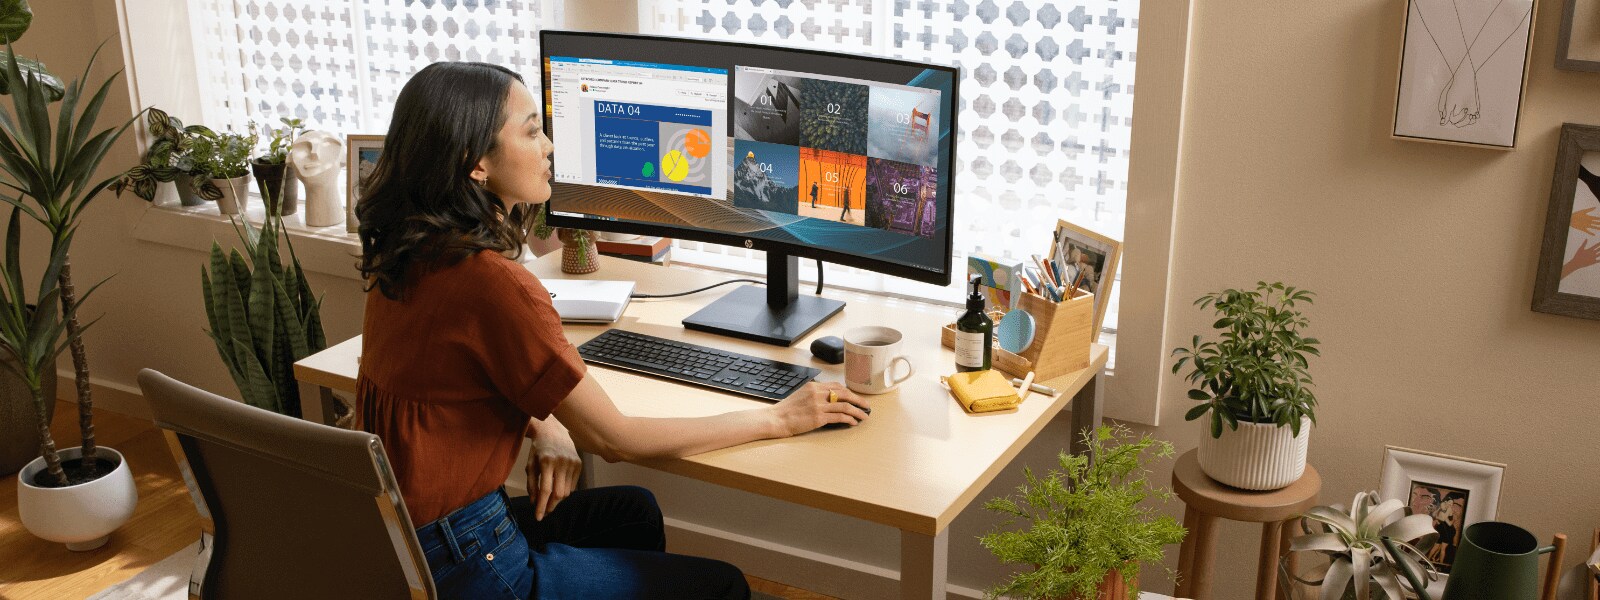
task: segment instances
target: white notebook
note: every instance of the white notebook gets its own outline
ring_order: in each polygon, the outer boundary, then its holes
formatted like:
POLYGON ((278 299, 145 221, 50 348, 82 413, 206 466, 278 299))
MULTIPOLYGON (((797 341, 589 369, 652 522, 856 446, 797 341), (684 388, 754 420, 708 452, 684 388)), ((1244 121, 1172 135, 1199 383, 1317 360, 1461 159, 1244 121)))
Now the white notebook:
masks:
POLYGON ((636 283, 631 281, 552 279, 542 279, 541 282, 549 292, 556 311, 564 322, 579 322, 602 323, 614 322, 619 318, 629 303, 636 283))

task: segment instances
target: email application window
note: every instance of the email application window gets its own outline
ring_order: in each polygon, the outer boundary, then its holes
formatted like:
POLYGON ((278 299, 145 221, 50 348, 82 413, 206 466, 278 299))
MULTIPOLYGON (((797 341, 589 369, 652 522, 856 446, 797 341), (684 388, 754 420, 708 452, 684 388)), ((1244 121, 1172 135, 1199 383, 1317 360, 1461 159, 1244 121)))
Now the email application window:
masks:
POLYGON ((727 71, 722 69, 627 61, 549 57, 552 130, 555 135, 554 177, 559 182, 660 190, 711 198, 725 198, 727 183, 727 71))

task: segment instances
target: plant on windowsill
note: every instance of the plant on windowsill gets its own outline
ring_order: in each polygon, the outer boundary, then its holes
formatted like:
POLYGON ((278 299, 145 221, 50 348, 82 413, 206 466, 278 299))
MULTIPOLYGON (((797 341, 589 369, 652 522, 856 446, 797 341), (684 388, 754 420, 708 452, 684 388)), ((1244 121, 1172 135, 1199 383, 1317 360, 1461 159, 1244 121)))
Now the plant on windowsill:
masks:
POLYGON ((182 121, 157 108, 146 109, 146 122, 151 141, 140 164, 129 169, 111 188, 119 197, 124 190, 131 190, 138 197, 148 202, 155 200, 158 183, 175 183, 181 206, 201 206, 208 200, 215 201, 222 197, 221 189, 210 182, 210 176, 190 155, 191 144, 198 138, 215 134, 209 128, 199 125, 184 125, 182 121))
POLYGON ((597 246, 593 232, 579 229, 558 229, 547 226, 548 202, 539 205, 535 212, 535 218, 530 232, 540 240, 548 239, 552 233, 556 234, 563 243, 562 252, 562 269, 565 274, 583 274, 596 272, 599 267, 597 246))
POLYGON ((1150 484, 1142 461, 1147 450, 1160 459, 1174 456, 1172 444, 1145 435, 1136 439, 1125 426, 1103 426, 1092 432, 1084 431, 1087 455, 1058 454, 1060 470, 1050 470, 1042 480, 1024 468, 1025 484, 1018 488, 1019 498, 1005 497, 988 500, 983 508, 1009 516, 996 530, 980 538, 980 543, 1003 562, 1034 566, 1034 570, 1020 573, 986 593, 987 599, 1005 596, 1030 599, 1133 600, 1137 598, 1141 562, 1160 563, 1165 546, 1181 542, 1187 531, 1171 517, 1143 504, 1148 497, 1167 501, 1172 493, 1150 484), (1018 518, 1031 523, 1027 529, 1007 531, 1018 518))
POLYGON ((248 198, 249 156, 255 144, 256 135, 253 129, 249 133, 239 134, 230 132, 222 133, 210 131, 197 136, 190 144, 189 155, 194 161, 197 169, 209 174, 210 184, 218 188, 221 194, 217 201, 220 213, 226 215, 242 214, 245 210, 248 198))
POLYGON ((1173 356, 1179 357, 1171 369, 1175 375, 1187 364, 1191 369, 1185 380, 1196 387, 1188 391, 1189 398, 1202 402, 1186 413, 1186 420, 1197 420, 1210 414, 1207 433, 1203 433, 1196 457, 1205 474, 1220 483, 1249 490, 1277 490, 1298 480, 1304 471, 1310 430, 1315 421, 1316 398, 1310 388, 1307 355, 1320 356, 1318 339, 1301 335, 1310 322, 1296 307, 1312 303, 1313 293, 1280 283, 1259 282, 1254 291, 1228 289, 1202 296, 1194 303, 1202 308, 1213 308, 1219 317, 1212 326, 1220 332, 1220 340, 1203 342, 1196 334, 1190 347, 1175 348, 1173 356))
POLYGON ((280 202, 268 202, 268 215, 292 215, 297 212, 299 192, 292 165, 288 161, 288 151, 293 142, 304 129, 303 120, 296 118, 279 118, 282 128, 267 128, 264 132, 268 138, 266 152, 252 159, 250 165, 263 199, 280 198, 280 202))

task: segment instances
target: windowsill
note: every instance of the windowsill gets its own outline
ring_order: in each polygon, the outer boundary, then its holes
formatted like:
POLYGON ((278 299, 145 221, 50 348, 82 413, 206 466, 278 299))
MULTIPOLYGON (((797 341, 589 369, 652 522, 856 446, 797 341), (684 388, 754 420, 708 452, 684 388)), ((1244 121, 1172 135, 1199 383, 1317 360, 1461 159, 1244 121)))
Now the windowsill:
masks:
MULTIPOLYGON (((265 219, 265 208, 259 197, 252 192, 243 215, 223 215, 215 202, 189 207, 173 203, 151 203, 135 225, 133 234, 136 239, 205 253, 209 253, 214 242, 225 249, 239 247, 239 235, 234 219, 243 216, 258 227, 265 219)), ((297 256, 306 271, 336 276, 359 281, 359 272, 354 265, 361 251, 357 234, 346 232, 344 222, 328 227, 306 227, 304 220, 304 202, 296 214, 284 216, 284 225, 297 256)))

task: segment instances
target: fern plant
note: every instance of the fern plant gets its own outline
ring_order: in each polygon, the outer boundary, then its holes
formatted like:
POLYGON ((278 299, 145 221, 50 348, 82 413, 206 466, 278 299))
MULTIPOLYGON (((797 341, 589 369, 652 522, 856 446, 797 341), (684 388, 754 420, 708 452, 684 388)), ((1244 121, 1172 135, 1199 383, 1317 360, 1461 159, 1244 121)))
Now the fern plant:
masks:
POLYGON ((236 248, 225 255, 219 244, 213 242, 209 266, 201 269, 205 308, 211 329, 207 331, 247 404, 294 417, 301 416, 299 389, 293 374, 293 362, 327 348, 320 320, 320 299, 314 297, 288 237, 283 236, 290 253, 289 265, 280 258, 278 243, 283 227, 282 217, 268 217, 260 229, 253 228, 248 219, 234 225, 245 250, 243 254, 236 248))
POLYGON ((1163 502, 1171 499, 1171 492, 1151 485, 1142 459, 1151 450, 1155 458, 1170 458, 1175 453, 1171 444, 1145 435, 1136 439, 1125 426, 1102 426, 1092 433, 1083 432, 1088 451, 1085 455, 1058 454, 1059 470, 1050 470, 1043 479, 1024 468, 1025 483, 1017 489, 1018 496, 990 499, 983 507, 1009 517, 994 531, 980 538, 980 543, 1003 562, 1035 566, 1034 570, 1020 573, 987 592, 989 598, 1004 596, 1030 599, 1053 598, 1095 598, 1101 582, 1111 570, 1118 570, 1130 590, 1126 600, 1136 599, 1140 562, 1161 562, 1165 546, 1181 542, 1187 531, 1172 518, 1144 503, 1152 497, 1163 502), (1019 520, 1030 523, 1025 530, 1008 530, 1019 520))
POLYGON ((1318 339, 1301 335, 1309 320, 1295 307, 1312 303, 1313 293, 1280 283, 1259 282, 1254 291, 1230 289, 1202 296, 1194 303, 1202 308, 1214 308, 1219 317, 1212 327, 1221 331, 1221 340, 1201 342, 1200 335, 1195 335, 1191 347, 1174 349, 1173 356, 1179 357, 1171 370, 1176 375, 1187 363, 1191 369, 1185 380, 1196 387, 1188 392, 1189 398, 1203 402, 1186 413, 1186 420, 1195 420, 1211 414, 1210 431, 1213 438, 1221 438, 1223 423, 1237 431, 1239 421, 1290 427, 1298 437, 1303 419, 1315 424, 1316 397, 1310 388, 1307 355, 1320 356, 1318 339))

